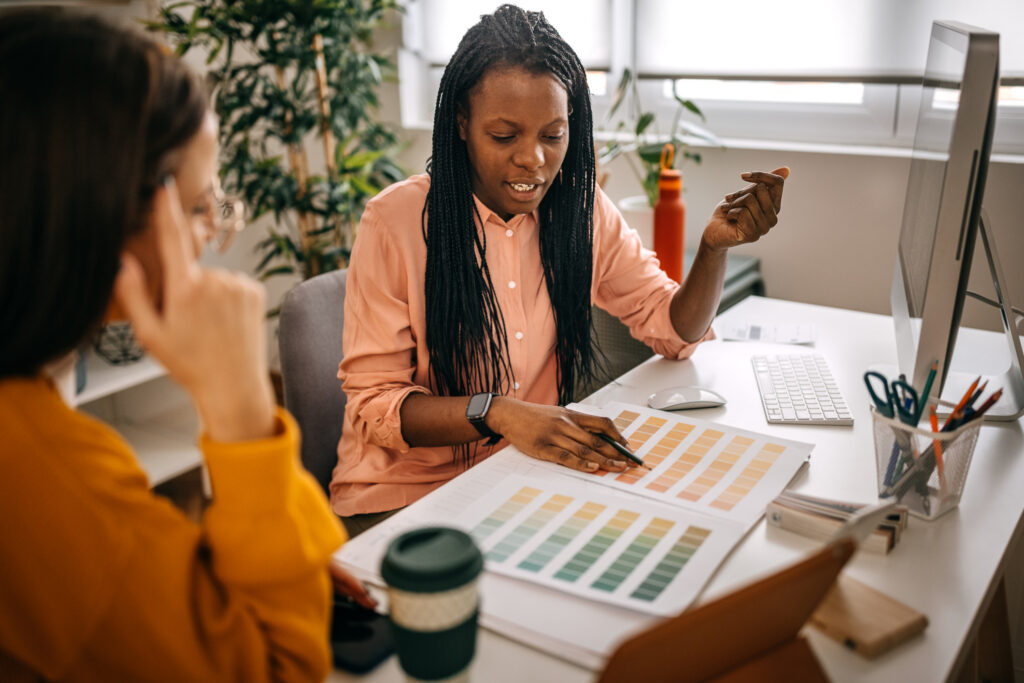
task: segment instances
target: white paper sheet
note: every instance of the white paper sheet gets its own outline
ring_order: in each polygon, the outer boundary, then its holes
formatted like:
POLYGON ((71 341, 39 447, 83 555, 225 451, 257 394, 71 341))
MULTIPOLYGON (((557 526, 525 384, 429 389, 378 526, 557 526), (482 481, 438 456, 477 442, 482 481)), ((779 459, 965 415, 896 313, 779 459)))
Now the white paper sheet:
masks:
POLYGON ((716 323, 716 333, 723 341, 753 341, 802 345, 813 345, 816 337, 815 325, 809 323, 801 324, 737 324, 729 325, 716 323))
POLYGON ((814 445, 765 435, 675 413, 654 410, 630 404, 612 402, 601 409, 575 404, 569 408, 610 417, 629 442, 633 451, 652 467, 652 472, 634 467, 623 473, 602 473, 594 474, 565 470, 571 476, 598 480, 605 485, 714 517, 735 521, 747 530, 761 518, 768 503, 784 489, 810 454, 814 445))
POLYGON ((663 615, 674 614, 689 605, 742 536, 741 525, 630 496, 609 495, 607 488, 591 482, 565 480, 557 483, 541 484, 534 479, 516 475, 508 477, 486 497, 465 511, 458 523, 476 539, 486 559, 486 569, 594 600, 663 615))

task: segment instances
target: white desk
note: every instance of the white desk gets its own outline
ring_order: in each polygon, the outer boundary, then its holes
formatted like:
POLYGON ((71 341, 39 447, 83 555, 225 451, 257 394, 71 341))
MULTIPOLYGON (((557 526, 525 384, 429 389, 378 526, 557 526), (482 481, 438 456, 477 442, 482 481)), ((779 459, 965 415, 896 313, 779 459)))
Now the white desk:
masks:
MULTIPOLYGON (((912 518, 907 532, 890 556, 858 554, 847 568, 850 575, 897 598, 928 615, 931 624, 922 635, 872 662, 864 659, 809 628, 804 630, 829 676, 836 681, 941 681, 958 671, 1003 570, 1006 549, 1020 533, 1024 503, 1024 437, 1020 422, 983 427, 959 508, 931 523, 912 518)), ((824 355, 854 414, 854 427, 779 426, 766 423, 749 360, 756 353, 792 353, 812 350, 793 346, 715 341, 704 345, 690 361, 674 362, 653 358, 589 397, 586 402, 600 406, 613 400, 642 404, 653 390, 673 385, 702 385, 720 392, 730 401, 724 407, 700 410, 695 415, 723 423, 816 444, 809 466, 798 474, 792 487, 805 492, 866 503, 877 498, 871 419, 862 374, 871 365, 896 362, 893 323, 888 317, 753 297, 728 310, 720 319, 740 322, 815 323, 818 335, 814 351, 824 355)), ((753 579, 792 563, 819 545, 815 542, 765 525, 763 521, 748 534, 712 580, 699 601, 717 597, 753 579)), ((594 673, 514 642, 494 632, 481 630, 473 673, 476 681, 590 681, 594 673)), ((954 368, 960 357, 972 354, 971 372, 996 372, 1007 357, 1004 335, 969 330, 961 332, 954 368)), ((363 679, 335 671, 330 680, 403 681, 396 659, 392 659, 363 679)))

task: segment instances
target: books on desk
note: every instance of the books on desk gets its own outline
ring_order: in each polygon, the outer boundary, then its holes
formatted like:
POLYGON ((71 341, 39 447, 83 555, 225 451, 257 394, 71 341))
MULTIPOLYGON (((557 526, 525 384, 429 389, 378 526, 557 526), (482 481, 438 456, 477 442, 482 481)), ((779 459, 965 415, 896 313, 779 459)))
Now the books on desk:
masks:
MULTIPOLYGON (((784 491, 766 506, 766 517, 768 524, 794 532, 814 539, 827 540, 851 517, 868 505, 831 500, 788 491, 784 491)), ((908 512, 906 506, 898 506, 861 545, 863 549, 880 554, 888 554, 899 540, 902 532, 906 528, 908 512)))

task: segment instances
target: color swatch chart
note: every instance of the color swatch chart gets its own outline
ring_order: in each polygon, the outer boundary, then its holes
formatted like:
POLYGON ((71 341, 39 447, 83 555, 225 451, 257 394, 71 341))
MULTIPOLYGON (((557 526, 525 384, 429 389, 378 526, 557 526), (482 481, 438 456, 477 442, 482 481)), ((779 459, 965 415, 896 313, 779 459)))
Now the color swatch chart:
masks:
POLYGON ((738 525, 637 498, 627 500, 596 487, 570 481, 560 484, 537 483, 536 478, 512 476, 466 514, 466 518, 477 520, 468 529, 485 554, 487 569, 595 599, 659 614, 677 613, 693 600, 744 531, 738 525))
MULTIPOLYGON (((736 429, 720 424, 624 404, 609 404, 603 411, 627 439, 630 447, 652 469, 632 468, 620 473, 599 471, 596 479, 605 484, 662 501, 738 521, 749 527, 761 517, 768 502, 783 490, 810 453, 812 445, 736 429)), ((577 476, 594 480, 596 475, 572 472, 577 476)))

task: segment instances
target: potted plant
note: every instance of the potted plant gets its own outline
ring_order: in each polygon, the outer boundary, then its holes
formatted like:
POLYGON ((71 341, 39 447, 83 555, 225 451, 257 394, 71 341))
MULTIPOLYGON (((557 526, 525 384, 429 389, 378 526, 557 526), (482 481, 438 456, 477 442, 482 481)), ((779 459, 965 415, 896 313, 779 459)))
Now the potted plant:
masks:
POLYGON ((628 103, 625 113, 618 118, 614 131, 617 135, 598 150, 598 165, 605 166, 620 156, 624 158, 643 190, 643 195, 627 197, 619 203, 619 207, 630 226, 637 230, 645 246, 651 249, 653 242, 653 207, 658 198, 658 180, 663 147, 667 143, 672 145, 674 160, 690 161, 701 164, 701 154, 690 149, 688 139, 697 138, 716 146, 723 146, 721 140, 703 126, 684 118, 688 113, 698 117, 702 123, 706 121, 704 114, 692 100, 682 98, 677 92, 673 81, 673 98, 678 105, 667 133, 660 132, 655 113, 644 109, 639 96, 636 76, 631 70, 625 69, 616 89, 603 127, 607 130, 624 103, 628 103))
POLYGON ((393 0, 183 0, 163 6, 159 21, 148 23, 149 29, 169 34, 182 55, 196 48, 205 51, 215 110, 220 120, 222 152, 221 176, 226 190, 242 196, 254 218, 272 211, 275 221, 257 248, 261 258, 255 270, 263 279, 282 274, 299 274, 303 279, 345 266, 365 202, 382 188, 406 176, 394 158, 398 148, 395 134, 372 117, 378 105, 378 86, 395 71, 390 58, 372 50, 373 31, 397 5, 393 0), (323 155, 322 166, 312 169, 308 153, 312 149, 323 155))

